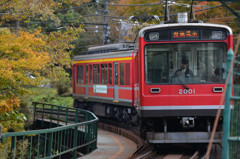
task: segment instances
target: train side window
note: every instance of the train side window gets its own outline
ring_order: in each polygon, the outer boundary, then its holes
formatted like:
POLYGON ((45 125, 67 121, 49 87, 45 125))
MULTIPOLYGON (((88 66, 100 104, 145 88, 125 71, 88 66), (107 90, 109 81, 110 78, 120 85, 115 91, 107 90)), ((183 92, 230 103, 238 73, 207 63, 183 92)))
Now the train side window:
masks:
POLYGON ((97 72, 96 74, 97 70, 97 67, 95 63, 93 66, 93 82, 95 85, 96 81, 96 76, 97 72))
POLYGON ((110 62, 109 67, 109 75, 108 82, 111 86, 112 84, 112 64, 110 62))
POLYGON ((99 84, 99 81, 100 77, 99 79, 100 73, 100 71, 99 64, 94 64, 93 68, 94 66, 93 70, 94 68, 93 80, 94 84, 99 84))
POLYGON ((121 63, 120 66, 120 85, 130 85, 130 63, 121 63))
POLYGON ((130 85, 130 63, 125 63, 125 85, 130 85))
POLYGON ((120 85, 124 85, 124 75, 125 77, 124 72, 124 63, 120 63, 120 85))
POLYGON ((97 64, 97 84, 100 84, 100 66, 101 65, 97 64))
POLYGON ((88 64, 86 64, 85 67, 85 83, 88 84, 88 64))
POLYGON ((107 84, 107 64, 104 64, 104 84, 107 84))
POLYGON ((77 66, 77 83, 80 83, 80 66, 77 66))
POLYGON ((101 64, 101 84, 107 84, 107 64, 101 64))
POLYGON ((79 73, 80 83, 83 83, 84 80, 83 79, 84 75, 83 77, 83 65, 81 65, 80 68, 79 73))
POLYGON ((104 64, 101 64, 101 84, 104 84, 104 64))
POLYGON ((89 65, 90 69, 89 73, 90 75, 90 79, 89 83, 92 84, 93 83, 92 72, 92 65, 89 65))

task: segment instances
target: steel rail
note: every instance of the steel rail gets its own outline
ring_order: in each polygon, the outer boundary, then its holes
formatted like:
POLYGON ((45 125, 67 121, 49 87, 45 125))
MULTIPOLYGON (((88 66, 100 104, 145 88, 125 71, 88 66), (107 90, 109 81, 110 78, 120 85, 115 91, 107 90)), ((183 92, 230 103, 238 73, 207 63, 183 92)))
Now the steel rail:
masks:
MULTIPOLYGON (((128 157, 127 159, 158 159, 163 158, 169 156, 175 156, 174 149, 172 153, 164 154, 158 154, 157 151, 156 145, 147 143, 145 140, 140 137, 137 133, 130 129, 121 127, 121 124, 119 124, 119 125, 114 122, 112 126, 112 123, 110 121, 102 120, 102 122, 100 118, 99 127, 99 128, 104 130, 118 134, 127 138, 131 140, 136 143, 138 148, 137 149, 133 154, 133 155, 128 157), (114 126, 114 125, 118 125, 119 126, 114 126)), ((190 153, 182 152, 181 154, 181 158, 186 158, 195 159, 199 158, 199 152, 197 151, 193 152, 195 153, 190 153)))

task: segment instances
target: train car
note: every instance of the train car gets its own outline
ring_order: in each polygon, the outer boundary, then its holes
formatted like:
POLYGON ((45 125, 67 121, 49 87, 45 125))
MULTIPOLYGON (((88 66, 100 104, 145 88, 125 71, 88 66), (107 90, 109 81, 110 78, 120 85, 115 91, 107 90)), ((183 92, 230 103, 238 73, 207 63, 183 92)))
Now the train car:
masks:
POLYGON ((133 120, 134 116, 137 118, 137 114, 136 109, 132 107, 133 91, 132 93, 133 85, 133 53, 133 49, 134 45, 131 43, 119 43, 115 44, 93 47, 89 48, 87 52, 82 55, 74 57, 73 74, 73 90, 74 106, 77 107, 90 110, 94 112, 97 115, 105 117, 114 118, 121 122, 133 122, 132 124, 136 125, 137 119, 133 120))
MULTIPOLYGON (((165 24, 152 26, 144 28, 139 32, 138 40, 136 43, 137 48, 135 64, 136 68, 134 86, 135 95, 134 99, 134 104, 141 118, 141 131, 150 143, 208 143, 215 118, 224 89, 224 84, 227 76, 226 65, 227 50, 233 47, 232 30, 227 26, 214 24, 194 23, 176 23, 174 24, 165 24)), ((220 121, 215 137, 214 142, 221 142, 222 136, 222 121, 220 121)), ((222 110, 225 105, 220 105, 222 110)))
MULTIPOLYGON (((226 66, 227 50, 233 47, 232 31, 229 27, 224 25, 197 23, 175 23, 171 24, 162 24, 146 27, 140 30, 133 47, 127 43, 122 43, 89 48, 85 54, 74 57, 73 74, 73 88, 74 106, 79 108, 91 110, 97 115, 114 119, 140 128, 141 134, 149 143, 208 143, 216 114, 219 107, 220 100, 223 95, 224 89, 224 85, 227 75, 226 66)), ((213 142, 220 143, 222 138, 222 120, 220 120, 216 134, 213 142)), ((224 105, 220 105, 222 110, 224 105)))

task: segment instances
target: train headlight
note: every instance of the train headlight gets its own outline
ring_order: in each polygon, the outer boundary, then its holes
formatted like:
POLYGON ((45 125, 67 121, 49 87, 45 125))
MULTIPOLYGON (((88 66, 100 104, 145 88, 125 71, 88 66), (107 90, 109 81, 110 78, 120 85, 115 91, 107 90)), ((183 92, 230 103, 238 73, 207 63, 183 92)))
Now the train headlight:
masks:
POLYGON ((222 31, 213 31, 212 34, 212 39, 222 39, 223 38, 223 34, 222 31))
POLYGON ((159 40, 159 33, 157 32, 153 32, 149 33, 149 40, 159 40))

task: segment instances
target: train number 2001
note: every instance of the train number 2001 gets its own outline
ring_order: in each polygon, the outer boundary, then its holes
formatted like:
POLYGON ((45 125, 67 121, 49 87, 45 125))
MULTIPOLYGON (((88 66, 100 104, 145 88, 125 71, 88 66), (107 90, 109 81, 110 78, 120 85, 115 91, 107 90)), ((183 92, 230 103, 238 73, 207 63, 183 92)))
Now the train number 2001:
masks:
POLYGON ((195 94, 195 89, 179 89, 179 93, 180 95, 183 94, 195 94))

